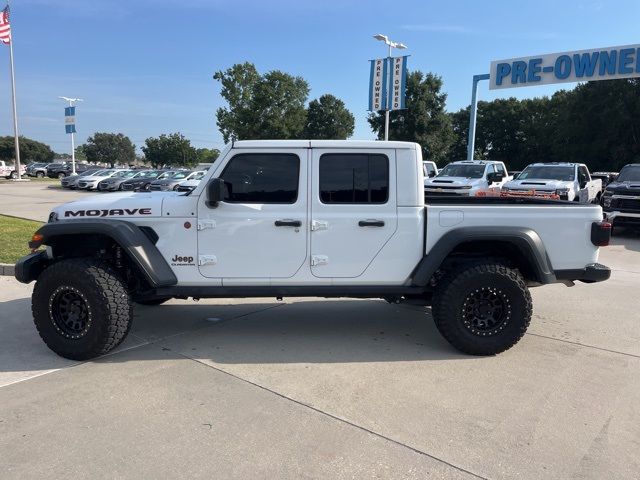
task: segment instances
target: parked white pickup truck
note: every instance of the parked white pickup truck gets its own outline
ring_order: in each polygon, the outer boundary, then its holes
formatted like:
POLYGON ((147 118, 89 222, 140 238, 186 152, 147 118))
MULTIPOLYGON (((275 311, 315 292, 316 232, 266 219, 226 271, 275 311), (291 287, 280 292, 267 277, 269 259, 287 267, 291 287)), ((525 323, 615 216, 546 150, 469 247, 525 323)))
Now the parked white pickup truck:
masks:
POLYGON ((503 184, 511 179, 503 162, 493 161, 474 160, 470 161, 461 161, 453 162, 444 167, 434 178, 424 180, 424 192, 426 196, 447 195, 475 196, 480 192, 500 191, 503 184))
POLYGON ((531 319, 532 303, 528 287, 551 283, 595 282, 609 279, 610 269, 597 263, 599 246, 609 243, 610 231, 599 206, 529 199, 450 197, 430 198, 425 206, 421 147, 415 143, 367 141, 241 141, 228 146, 192 192, 126 192, 90 197, 56 207, 29 244, 32 249, 46 248, 21 259, 16 266, 16 278, 25 284, 37 279, 31 300, 35 324, 45 343, 60 356, 82 360, 106 353, 124 340, 133 319, 131 301, 149 305, 159 304, 171 298, 234 297, 336 297, 381 298, 390 302, 429 305, 440 333, 460 351, 477 355, 497 354, 513 346, 524 334, 531 319))
POLYGON ((602 179, 592 179, 588 169, 585 164, 550 162, 552 163, 535 163, 528 166, 519 174, 517 179, 508 182, 502 187, 502 192, 507 194, 511 192, 518 194, 529 191, 534 196, 550 195, 555 194, 562 200, 574 201, 582 203, 600 203, 600 198, 602 194, 602 179))
MULTIPOLYGON (((15 164, 10 162, 0 161, 0 177, 3 177, 7 179, 17 179, 18 175, 15 166, 15 164)), ((22 164, 20 170, 21 175, 25 175, 26 171, 26 167, 22 164)))

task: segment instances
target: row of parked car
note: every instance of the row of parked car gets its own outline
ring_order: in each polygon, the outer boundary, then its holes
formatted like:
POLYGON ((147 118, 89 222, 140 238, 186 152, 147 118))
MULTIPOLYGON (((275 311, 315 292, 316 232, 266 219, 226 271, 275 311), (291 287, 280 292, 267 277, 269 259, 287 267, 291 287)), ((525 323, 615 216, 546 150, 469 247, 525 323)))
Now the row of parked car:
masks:
POLYGON ((107 191, 190 191, 194 189, 205 174, 207 170, 165 169, 93 169, 86 170, 75 175, 61 177, 61 184, 63 188, 88 190, 107 191))
POLYGON ((591 174, 586 165, 577 163, 551 162, 532 163, 521 171, 509 174, 503 162, 474 160, 452 162, 439 171, 434 162, 424 162, 424 186, 425 196, 483 196, 492 195, 506 197, 532 197, 586 203, 601 204, 606 216, 614 225, 640 226, 640 164, 629 164, 622 168, 620 172, 598 172, 591 174))

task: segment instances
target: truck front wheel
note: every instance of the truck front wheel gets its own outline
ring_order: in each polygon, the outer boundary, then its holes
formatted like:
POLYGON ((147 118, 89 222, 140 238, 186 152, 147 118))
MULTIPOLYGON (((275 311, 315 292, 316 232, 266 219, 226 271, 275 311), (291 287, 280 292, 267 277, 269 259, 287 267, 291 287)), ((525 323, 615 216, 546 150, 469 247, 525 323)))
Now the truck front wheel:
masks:
POLYGON ((32 309, 35 325, 41 337, 51 350, 63 357, 75 360, 87 360, 109 352, 123 341, 130 329, 132 318, 132 306, 126 286, 114 270, 108 265, 93 259, 78 258, 60 261, 45 269, 37 280, 32 297, 32 309))
POLYGON ((518 270, 510 268, 500 263, 487 263, 459 268, 446 275, 439 281, 433 296, 432 311, 436 326, 445 339, 461 352, 473 355, 495 355, 511 348, 524 336, 530 322, 532 311, 532 300, 524 279, 518 270))

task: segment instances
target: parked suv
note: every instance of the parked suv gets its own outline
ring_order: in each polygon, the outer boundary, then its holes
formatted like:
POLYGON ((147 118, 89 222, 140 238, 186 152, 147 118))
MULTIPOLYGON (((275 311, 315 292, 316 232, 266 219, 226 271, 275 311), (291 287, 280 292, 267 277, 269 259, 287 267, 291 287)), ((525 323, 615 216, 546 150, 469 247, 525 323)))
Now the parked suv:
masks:
POLYGON ((602 203, 606 218, 615 226, 631 226, 640 227, 640 164, 629 164, 622 168, 616 180, 608 185, 605 190, 602 199, 602 203))
POLYGON ((27 166, 25 171, 26 175, 32 177, 43 178, 47 173, 47 166, 51 164, 47 163, 32 163, 27 166))
MULTIPOLYGON (((61 179, 65 177, 73 174, 73 169, 71 163, 63 163, 61 164, 52 164, 47 167, 47 176, 50 178, 57 178, 61 179)), ((76 173, 81 173, 89 169, 95 168, 94 166, 82 163, 76 163, 75 169, 76 173)))
POLYGON ((478 160, 462 161, 453 162, 444 167, 435 177, 424 180, 424 194, 428 196, 456 195, 461 196, 475 196, 481 192, 498 191, 503 184, 511 179, 503 162, 478 160))

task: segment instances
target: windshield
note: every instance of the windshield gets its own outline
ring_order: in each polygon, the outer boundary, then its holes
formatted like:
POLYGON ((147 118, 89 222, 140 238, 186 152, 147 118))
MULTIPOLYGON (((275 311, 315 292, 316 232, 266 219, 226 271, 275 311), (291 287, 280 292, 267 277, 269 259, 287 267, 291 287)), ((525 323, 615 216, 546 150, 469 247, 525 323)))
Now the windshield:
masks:
POLYGON ((542 165, 538 166, 530 166, 525 168, 518 176, 518 180, 531 179, 542 179, 566 181, 574 181, 575 177, 574 172, 574 167, 562 166, 557 166, 542 165))
POLYGON ((133 175, 133 178, 138 178, 148 176, 149 173, 151 173, 151 171, 139 171, 133 175))
POLYGON ((136 175, 139 172, 133 171, 128 171, 124 173, 123 178, 130 178, 136 175))
POLYGON ((183 172, 178 172, 174 174, 171 178, 175 180, 183 179, 187 177, 191 172, 185 171, 187 172, 181 171, 183 172))
POLYGON ((126 177, 129 172, 130 171, 119 171, 113 176, 118 177, 126 177))
POLYGON ((640 166, 625 166, 621 171, 616 181, 619 182, 633 182, 640 181, 640 166))
POLYGON ((94 175, 97 171, 95 170, 87 170, 78 174, 80 175, 78 176, 82 176, 81 177, 94 175))
POLYGON ((165 172, 158 176, 158 180, 161 180, 169 178, 177 172, 174 171, 168 171, 170 172, 165 172))
POLYGON ((103 176, 107 174, 108 170, 99 170, 92 173, 91 176, 103 176))
POLYGON ((475 178, 482 178, 484 174, 485 169, 485 165, 461 164, 447 164, 439 173, 436 177, 452 177, 475 178))
POLYGON ((202 179, 205 174, 205 172, 198 172, 189 180, 198 180, 202 179))

